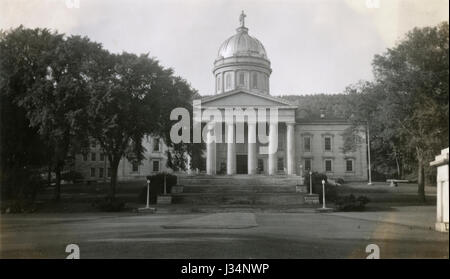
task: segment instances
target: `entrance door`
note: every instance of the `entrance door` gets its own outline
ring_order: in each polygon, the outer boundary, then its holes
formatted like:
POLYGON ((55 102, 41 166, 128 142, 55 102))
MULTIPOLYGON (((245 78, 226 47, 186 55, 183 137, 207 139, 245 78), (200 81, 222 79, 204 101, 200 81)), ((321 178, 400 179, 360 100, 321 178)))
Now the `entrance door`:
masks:
POLYGON ((248 173, 247 164, 247 155, 243 154, 239 154, 237 155, 236 156, 236 170, 237 174, 246 174, 248 173))

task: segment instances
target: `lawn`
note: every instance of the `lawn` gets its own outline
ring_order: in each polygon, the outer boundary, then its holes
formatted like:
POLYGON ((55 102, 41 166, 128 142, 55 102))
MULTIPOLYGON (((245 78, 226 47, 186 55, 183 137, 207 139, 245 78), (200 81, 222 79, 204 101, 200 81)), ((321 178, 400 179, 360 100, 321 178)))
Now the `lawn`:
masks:
MULTIPOLYGON (((376 182, 372 185, 368 185, 364 182, 355 183, 351 182, 338 187, 338 195, 346 195, 365 196, 369 198, 370 202, 367 206, 367 210, 374 211, 383 211, 393 206, 435 205, 436 199, 436 187, 426 187, 427 198, 425 204, 420 200, 417 194, 417 184, 411 184, 409 183, 401 184, 397 187, 390 187, 388 183, 380 182, 376 182)), ((40 192, 37 197, 37 205, 36 209, 40 212, 92 212, 99 211, 92 204, 97 200, 101 199, 107 196, 109 192, 109 182, 85 184, 83 183, 75 184, 66 184, 61 186, 61 202, 55 202, 52 200, 54 193, 54 187, 47 187, 40 192)), ((118 183, 116 195, 117 199, 126 202, 130 209, 142 206, 143 202, 139 198, 140 194, 146 186, 146 181, 127 181, 118 183)), ((5 207, 6 202, 2 207, 5 207)))
MULTIPOLYGON (((351 183, 347 183, 339 187, 339 194, 345 195, 350 194, 357 196, 363 195, 367 197, 371 200, 370 205, 394 204, 407 206, 408 205, 423 205, 424 203, 419 198, 417 191, 418 186, 414 183, 399 183, 397 187, 390 187, 388 183, 382 182, 374 182, 371 186, 364 182, 353 182, 351 183)), ((426 204, 430 205, 436 203, 436 187, 432 186, 427 186, 425 190, 426 194, 426 204)))

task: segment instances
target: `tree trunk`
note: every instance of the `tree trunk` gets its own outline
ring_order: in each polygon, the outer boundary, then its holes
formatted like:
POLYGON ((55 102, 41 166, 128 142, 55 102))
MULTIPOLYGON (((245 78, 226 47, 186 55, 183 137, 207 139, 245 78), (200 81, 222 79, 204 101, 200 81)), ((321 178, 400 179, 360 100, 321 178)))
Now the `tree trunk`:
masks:
POLYGON ((48 185, 46 186, 51 186, 52 170, 51 164, 49 162, 48 168, 47 179, 47 183, 48 185))
POLYGON ((418 160, 418 192, 419 198, 423 201, 425 201, 425 183, 424 179, 425 175, 424 174, 424 169, 423 160, 424 159, 420 158, 418 160))
POLYGON ((60 200, 61 186, 61 174, 62 164, 59 162, 57 162, 55 168, 55 200, 58 201, 60 200))
POLYGON ((110 161, 111 172, 110 187, 110 191, 109 196, 113 201, 115 198, 116 190, 118 171, 118 167, 120 160, 114 159, 113 158, 112 162, 110 161))
POLYGON ((397 175, 398 179, 402 179, 402 178, 400 170, 400 166, 398 158, 397 153, 395 153, 395 160, 397 168, 397 175))

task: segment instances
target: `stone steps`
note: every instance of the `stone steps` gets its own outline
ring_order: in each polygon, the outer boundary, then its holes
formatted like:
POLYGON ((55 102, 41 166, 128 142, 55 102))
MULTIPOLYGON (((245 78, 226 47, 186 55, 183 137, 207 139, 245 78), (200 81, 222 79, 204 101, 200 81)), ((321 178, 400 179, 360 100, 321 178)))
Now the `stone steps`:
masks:
POLYGON ((302 205, 305 203, 304 194, 296 191, 297 185, 303 185, 302 178, 295 176, 260 176, 236 175, 234 176, 191 176, 179 177, 178 184, 178 189, 172 193, 173 201, 174 204, 211 205, 225 206, 228 205, 302 205))
POLYGON ((211 205, 215 204, 220 205, 239 205, 237 204, 246 205, 301 205, 305 203, 304 194, 296 193, 225 193, 221 194, 213 193, 179 193, 175 194, 172 194, 172 200, 174 204, 180 204, 211 205))
POLYGON ((296 193, 296 185, 278 185, 264 186, 242 185, 213 185, 209 186, 205 185, 191 185, 183 187, 183 193, 216 193, 220 194, 227 193, 296 193))
POLYGON ((266 186, 285 185, 289 186, 296 185, 302 185, 304 180, 300 177, 292 176, 246 176, 235 175, 237 176, 217 176, 213 177, 207 176, 191 176, 179 177, 178 184, 183 186, 196 185, 206 185, 210 186, 227 185, 231 185, 235 186, 240 185, 266 186))

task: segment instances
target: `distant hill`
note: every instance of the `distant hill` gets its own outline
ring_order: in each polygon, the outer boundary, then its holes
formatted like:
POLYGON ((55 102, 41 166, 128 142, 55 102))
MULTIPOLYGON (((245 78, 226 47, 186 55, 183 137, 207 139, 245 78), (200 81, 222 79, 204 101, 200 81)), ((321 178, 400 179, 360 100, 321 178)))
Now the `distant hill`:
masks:
POLYGON ((326 94, 319 94, 315 95, 283 95, 279 97, 290 101, 298 105, 297 114, 297 118, 302 119, 309 120, 320 119, 320 113, 322 109, 325 114, 325 119, 347 120, 351 114, 350 108, 349 104, 351 96, 347 94, 334 94, 330 95, 326 94))

